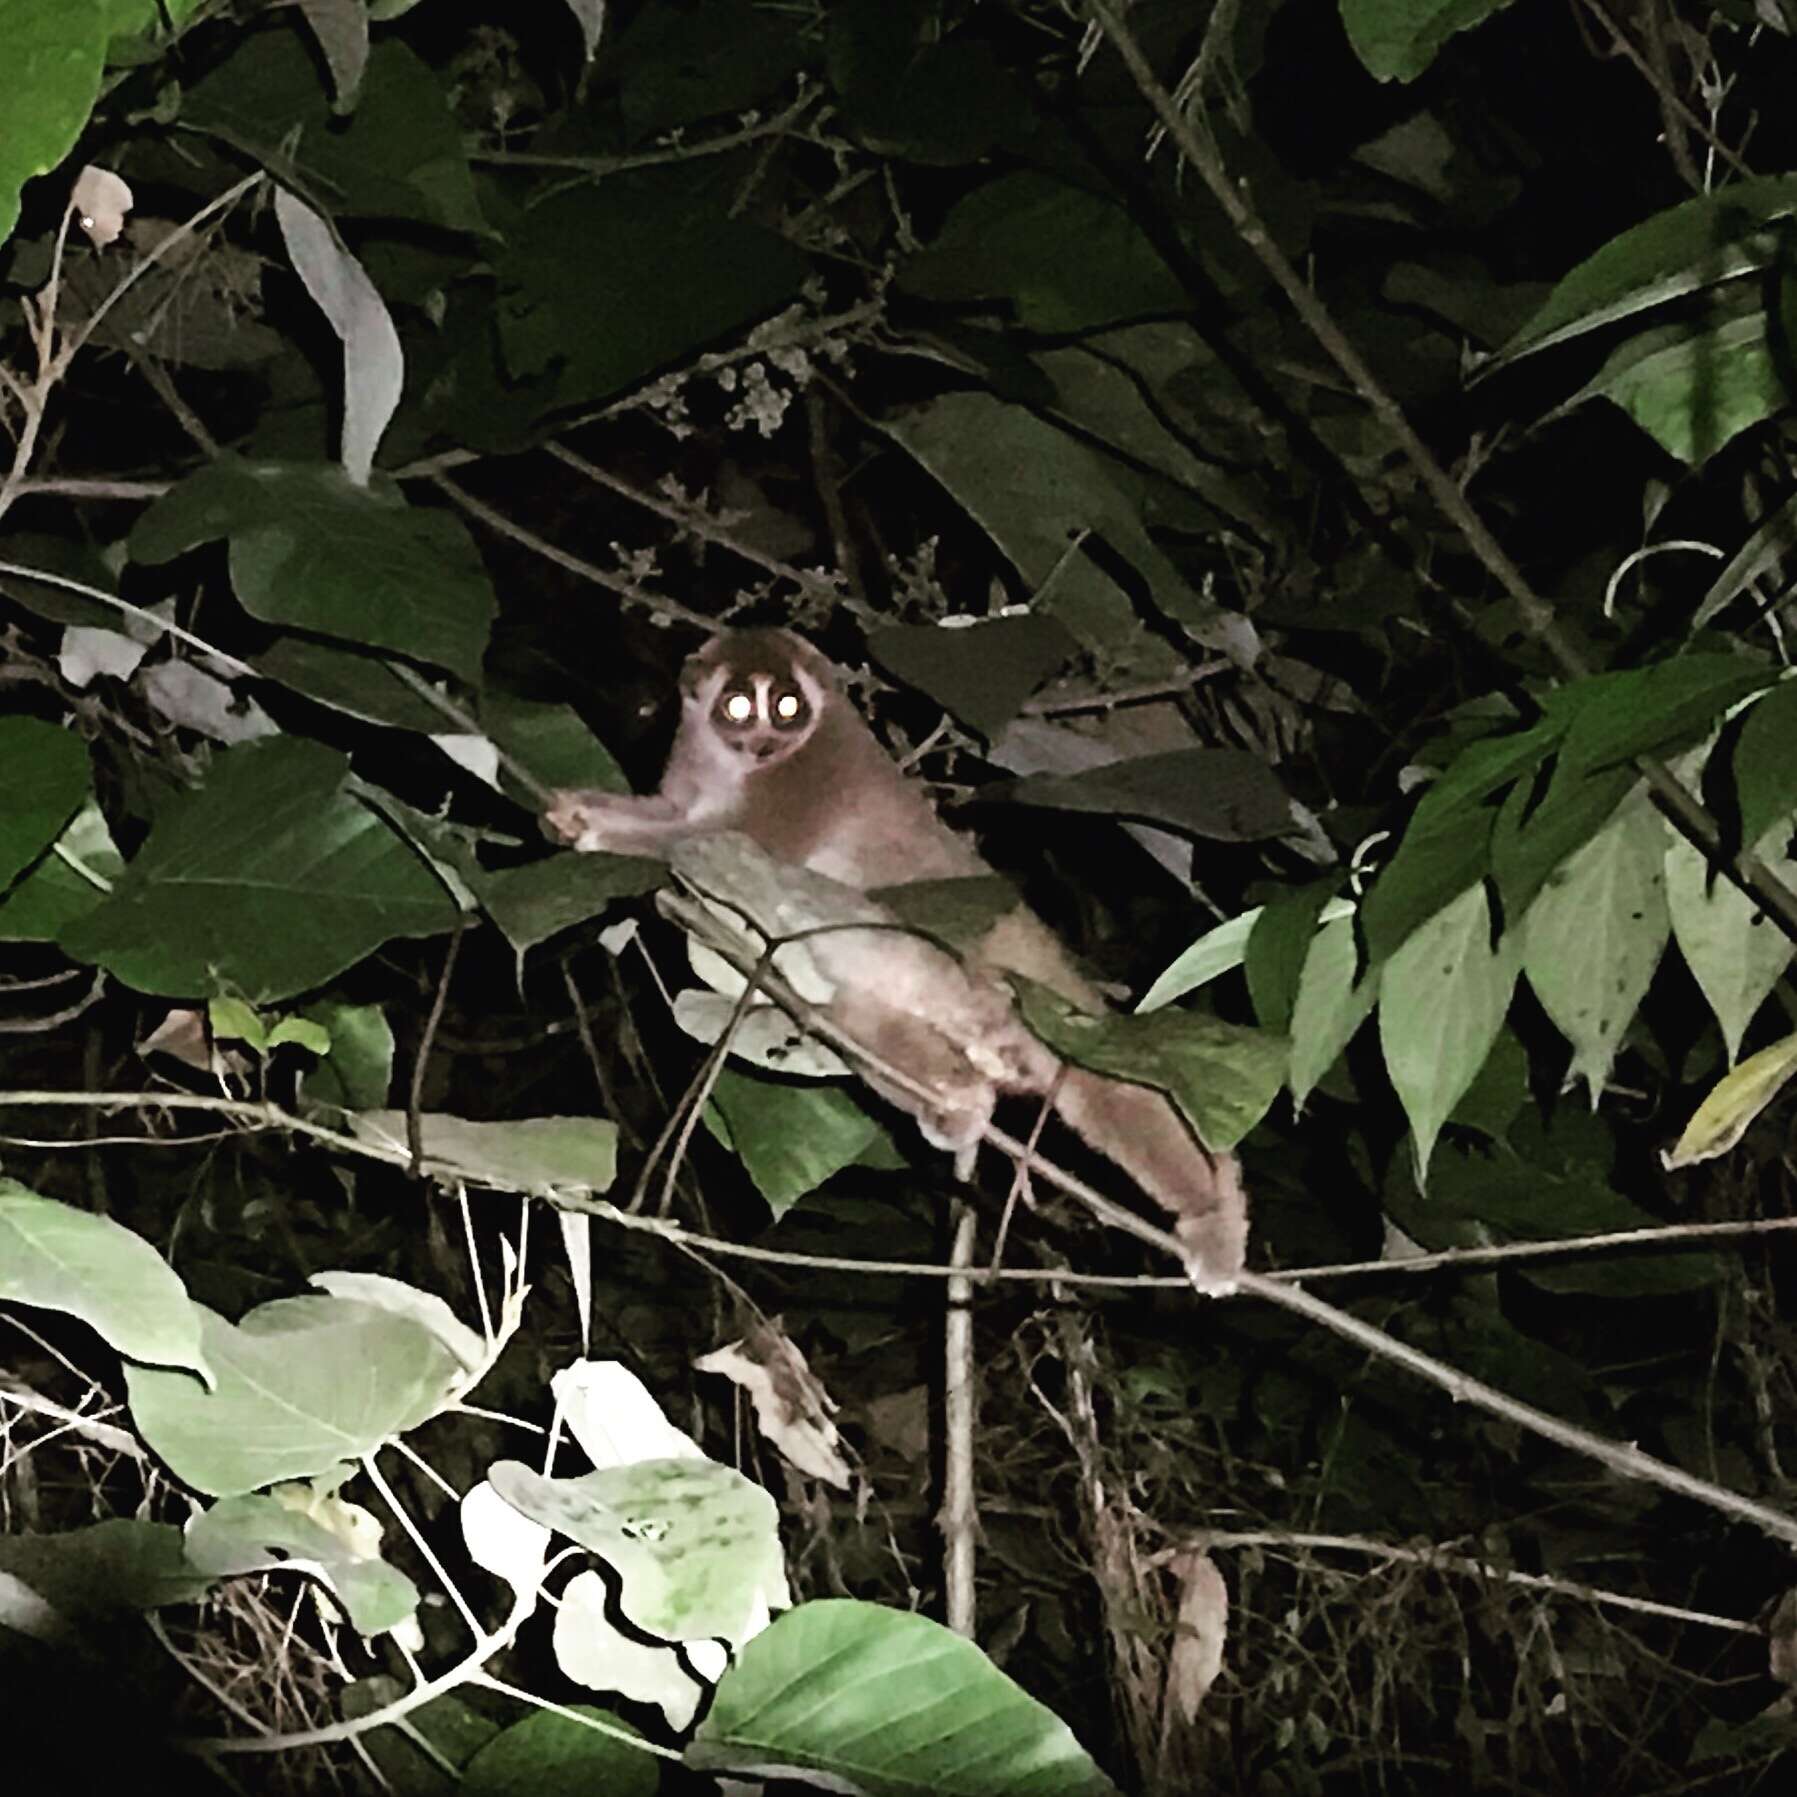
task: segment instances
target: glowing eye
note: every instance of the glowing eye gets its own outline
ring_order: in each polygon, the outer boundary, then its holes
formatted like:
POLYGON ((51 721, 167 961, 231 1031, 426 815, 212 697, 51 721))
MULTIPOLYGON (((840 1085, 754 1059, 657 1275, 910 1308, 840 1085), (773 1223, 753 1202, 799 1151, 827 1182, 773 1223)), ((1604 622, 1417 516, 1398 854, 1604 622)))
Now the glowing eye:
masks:
POLYGON ((749 721, 755 714, 754 700, 750 695, 741 692, 732 692, 725 695, 720 704, 720 711, 726 720, 740 724, 749 721))
POLYGON ((780 694, 774 702, 774 714, 777 719, 784 722, 791 722, 800 716, 804 708, 804 702, 801 696, 794 692, 788 691, 780 694))

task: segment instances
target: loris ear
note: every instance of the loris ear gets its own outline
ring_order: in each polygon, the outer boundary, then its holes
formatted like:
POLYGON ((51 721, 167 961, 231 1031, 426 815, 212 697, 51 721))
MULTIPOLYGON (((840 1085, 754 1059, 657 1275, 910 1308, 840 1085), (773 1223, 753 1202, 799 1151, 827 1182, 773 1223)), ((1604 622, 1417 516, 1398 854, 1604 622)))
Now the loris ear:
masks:
POLYGON ((682 699, 687 700, 696 696, 706 677, 718 663, 719 647, 724 639, 718 635, 690 655, 682 665, 678 684, 682 699))

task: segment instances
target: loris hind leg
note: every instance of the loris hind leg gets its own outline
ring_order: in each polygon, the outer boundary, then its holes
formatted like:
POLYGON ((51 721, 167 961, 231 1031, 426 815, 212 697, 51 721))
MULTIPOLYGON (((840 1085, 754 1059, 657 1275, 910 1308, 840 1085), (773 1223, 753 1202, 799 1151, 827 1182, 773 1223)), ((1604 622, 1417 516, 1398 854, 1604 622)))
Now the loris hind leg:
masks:
POLYGON ((1069 1065, 1054 1095, 1055 1109, 1086 1143, 1121 1167, 1147 1195, 1175 1217, 1174 1232, 1186 1248, 1195 1280, 1208 1290, 1228 1292, 1245 1261, 1248 1212, 1237 1160, 1228 1153, 1212 1154, 1201 1145, 1167 1096, 1154 1088, 1109 1078, 1069 1065))

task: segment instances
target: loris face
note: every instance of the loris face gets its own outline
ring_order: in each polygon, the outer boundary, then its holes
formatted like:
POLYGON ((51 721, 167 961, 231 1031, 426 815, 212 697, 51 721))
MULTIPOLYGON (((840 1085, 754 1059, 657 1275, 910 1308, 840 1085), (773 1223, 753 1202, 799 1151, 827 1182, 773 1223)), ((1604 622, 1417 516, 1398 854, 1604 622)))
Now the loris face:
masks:
POLYGON ((797 666, 778 632, 744 632, 730 640, 727 654, 711 648, 689 664, 689 707, 702 711, 715 742, 748 768, 767 769, 796 752, 814 732, 824 694, 817 681, 797 666))

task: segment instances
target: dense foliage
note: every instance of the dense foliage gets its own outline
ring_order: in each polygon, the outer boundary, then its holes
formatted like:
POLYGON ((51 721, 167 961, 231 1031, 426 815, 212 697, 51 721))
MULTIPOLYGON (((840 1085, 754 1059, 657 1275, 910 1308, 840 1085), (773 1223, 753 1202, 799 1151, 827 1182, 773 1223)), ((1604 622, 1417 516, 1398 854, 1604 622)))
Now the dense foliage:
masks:
MULTIPOLYGON (((877 1792, 1659 1791, 1787 1779, 1795 1754, 1797 1407, 1785 1082, 1797 1060, 1797 709, 1782 621, 1797 525, 1797 16, 1784 0, 1466 0, 627 0, 501 8, 419 0, 0 0, 0 1040, 1 1670, 48 1765, 139 1754, 169 1729, 245 1787, 689 1789, 788 1767, 877 1792), (947 1164, 853 1081, 771 1073, 725 971, 681 939, 705 919, 659 864, 549 850, 536 821, 554 788, 653 784, 682 657, 721 623, 788 624, 834 656, 886 744, 1137 1015, 1063 1051, 1161 1086, 1247 1170, 1255 1273, 1227 1300, 1195 1295, 1152 1218, 1092 1214, 1053 1169, 1127 1192, 1065 1138, 1022 1194, 990 1151, 961 1232, 947 1164), (960 1552, 977 1567, 977 1617, 944 1600, 960 1552), (971 1449, 973 1514, 941 1500, 971 1449), (543 1459, 552 1411, 581 1452, 543 1459)), ((914 894, 907 919, 951 939, 977 892, 914 894)))

